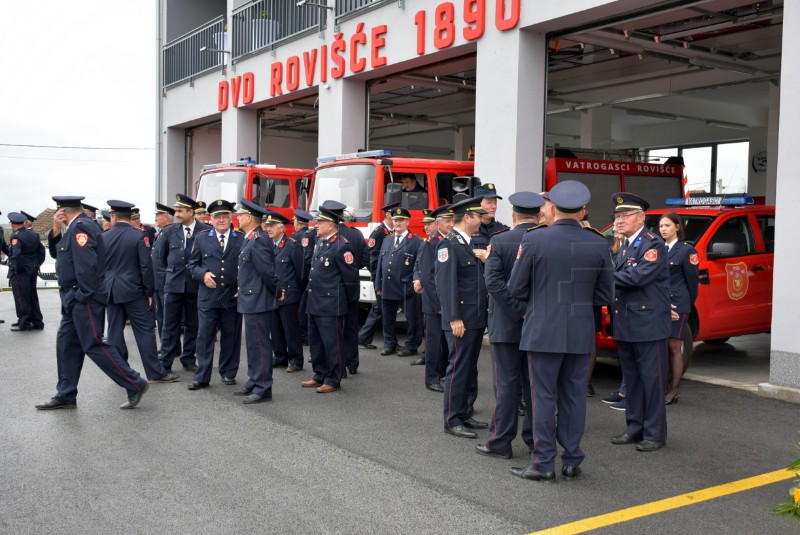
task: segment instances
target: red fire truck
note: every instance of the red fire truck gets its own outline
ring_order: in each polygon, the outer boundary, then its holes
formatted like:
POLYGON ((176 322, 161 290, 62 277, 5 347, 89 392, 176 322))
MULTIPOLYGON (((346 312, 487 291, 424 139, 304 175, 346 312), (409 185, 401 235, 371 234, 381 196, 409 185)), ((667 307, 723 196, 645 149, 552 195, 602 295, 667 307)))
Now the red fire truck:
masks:
MULTIPOLYGON (((312 183, 313 171, 308 169, 282 168, 267 164, 259 164, 248 158, 236 162, 209 164, 204 166, 197 183, 197 199, 209 203, 218 199, 223 199, 238 203, 240 198, 245 198, 293 220, 293 210, 299 207, 305 208, 307 201, 307 193, 312 183)), ((293 225, 288 225, 287 234, 293 232, 293 225)))

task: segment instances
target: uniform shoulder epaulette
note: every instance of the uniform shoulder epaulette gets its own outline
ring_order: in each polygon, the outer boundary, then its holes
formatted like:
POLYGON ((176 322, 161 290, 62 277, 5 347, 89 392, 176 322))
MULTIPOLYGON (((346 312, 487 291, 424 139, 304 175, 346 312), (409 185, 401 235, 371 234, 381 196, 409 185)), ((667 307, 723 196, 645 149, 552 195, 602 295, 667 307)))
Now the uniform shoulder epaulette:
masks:
POLYGON ((346 244, 350 244, 351 242, 344 236, 340 234, 339 233, 339 238, 346 244))
POLYGON ((255 232, 253 235, 253 239, 259 239, 261 238, 261 234, 259 232, 255 232))
POLYGON ((287 240, 293 243, 297 243, 297 241, 293 238, 290 236, 286 236, 287 240))
POLYGON ((643 233, 645 237, 646 237, 651 241, 655 241, 656 239, 656 237, 652 232, 646 231, 643 233))
POLYGON ((587 230, 597 234, 598 235, 602 237, 603 237, 603 234, 598 230, 593 227, 589 226, 585 227, 583 227, 587 230))
POLYGON ((501 234, 510 230, 510 229, 511 228, 507 227, 490 234, 493 236, 495 236, 501 234))
POLYGON ((538 229, 547 227, 547 225, 545 224, 540 224, 530 228, 525 232, 530 232, 538 229))

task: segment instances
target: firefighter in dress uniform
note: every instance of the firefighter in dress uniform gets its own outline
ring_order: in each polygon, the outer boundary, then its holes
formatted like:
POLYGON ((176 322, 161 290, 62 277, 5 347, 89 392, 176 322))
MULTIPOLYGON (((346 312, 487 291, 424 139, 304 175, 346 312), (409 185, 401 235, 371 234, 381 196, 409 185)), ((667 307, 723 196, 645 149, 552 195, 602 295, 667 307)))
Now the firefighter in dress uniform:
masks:
POLYGON ((358 261, 348 240, 339 233, 340 215, 322 206, 317 219, 317 241, 314 249, 307 291, 308 295, 309 327, 309 344, 314 375, 313 379, 300 383, 305 388, 315 387, 318 393, 330 393, 339 389, 344 376, 345 360, 345 321, 351 301, 358 298, 358 261))
POLYGON ((509 228, 495 219, 497 205, 497 201, 503 199, 498 193, 494 184, 488 183, 477 187, 474 189, 474 196, 482 198, 481 206, 486 212, 481 218, 481 224, 477 232, 472 238, 472 246, 480 260, 485 262, 488 253, 488 245, 493 234, 509 228))
POLYGON ((165 370, 170 371, 175 358, 179 356, 184 369, 188 371, 197 371, 195 356, 198 328, 198 282, 192 278, 188 265, 196 237, 211 230, 211 226, 195 221, 194 212, 198 204, 185 194, 178 194, 174 205, 177 222, 162 230, 158 240, 162 244, 153 251, 154 264, 156 273, 163 270, 166 274, 164 288, 164 322, 161 339, 161 357, 165 370), (183 330, 182 350, 180 336, 183 330))
POLYGON ((247 354, 247 370, 248 380, 241 389, 234 391, 234 395, 245 396, 243 404, 261 403, 272 398, 273 374, 272 360, 273 356, 272 343, 270 336, 273 324, 277 321, 276 312, 281 293, 275 272, 274 251, 268 237, 263 234, 260 225, 267 212, 259 206, 245 199, 241 199, 238 213, 240 229, 245 236, 238 260, 238 275, 237 310, 242 315, 245 328, 245 343, 247 354))
POLYGON ((442 309, 442 327, 448 342, 449 353, 444 388, 444 432, 463 438, 476 438, 477 434, 469 429, 485 429, 489 424, 474 420, 468 411, 471 386, 477 383, 477 362, 487 321, 487 294, 483 273, 483 265, 472 250, 471 239, 478 231, 482 215, 487 212, 481 206, 482 197, 463 200, 453 205, 454 226, 450 234, 438 244, 435 271, 436 286, 442 309))
POLYGON ((618 347, 617 351, 626 389, 626 432, 611 438, 612 443, 619 445, 636 443, 636 450, 647 452, 656 451, 665 445, 667 436, 666 406, 664 402, 668 363, 668 341, 671 331, 672 318, 669 291, 669 269, 666 246, 662 238, 645 228, 645 213, 650 204, 644 199, 631 193, 621 192, 612 196, 615 231, 625 237, 615 259, 614 274, 615 292, 613 305, 614 336, 618 347))
POLYGON ((13 212, 8 214, 12 232, 10 240, 7 276, 13 293, 17 317, 17 322, 11 325, 11 331, 23 331, 40 330, 44 328, 43 317, 40 309, 36 287, 39 268, 44 261, 45 252, 38 235, 33 231, 26 227, 27 217, 21 213, 13 212))
MULTIPOLYGON (((512 206, 512 229, 499 230, 491 238, 484 270, 486 284, 489 296, 488 326, 491 351, 495 402, 486 442, 476 446, 476 451, 480 454, 496 457, 508 458, 512 457, 512 443, 517 434, 519 418, 518 410, 520 397, 524 400, 530 399, 530 392, 527 354, 519 346, 527 303, 511 295, 507 284, 512 272, 523 236, 538 225, 540 209, 545 203, 542 197, 532 192, 516 192, 508 198, 512 206)), ((526 412, 523 418, 522 436, 529 449, 533 450, 532 425, 530 414, 526 412)))
MULTIPOLYGON (((400 201, 396 201, 383 206, 384 219, 381 225, 375 228, 370 235, 368 239, 367 245, 369 257, 369 263, 368 268, 370 272, 370 276, 374 287, 379 258, 382 244, 384 239, 394 232, 392 216, 392 210, 400 205, 400 201)), ((372 305, 365 321, 358 333, 358 342, 360 347, 367 349, 377 349, 373 343, 374 335, 377 326, 381 319, 381 315, 382 301, 380 296, 376 295, 376 302, 372 305)))
POLYGON ((422 335, 418 297, 414 291, 413 282, 413 272, 416 259, 422 240, 407 230, 411 217, 408 210, 398 207, 392 211, 394 232, 383 241, 376 271, 375 284, 376 295, 380 295, 382 300, 382 315, 384 346, 381 355, 386 356, 396 353, 400 356, 416 355, 422 340, 422 335), (405 347, 397 352, 398 341, 396 335, 396 313, 401 306, 407 319, 407 331, 405 347))
POLYGON ((198 390, 209 386, 212 373, 216 331, 220 332, 219 372, 224 384, 234 385, 240 362, 242 316, 237 310, 236 300, 239 253, 243 244, 243 236, 232 228, 233 203, 221 199, 211 202, 208 208, 214 229, 196 236, 188 267, 192 277, 199 283, 197 304, 198 312, 197 356, 198 368, 195 373, 193 382, 188 386, 188 390, 198 390))
POLYGON ((176 374, 166 371, 158 358, 153 312, 151 306, 154 290, 154 279, 152 267, 150 238, 131 224, 133 204, 123 201, 109 199, 107 203, 111 210, 112 227, 102 236, 106 251, 104 293, 107 303, 107 340, 124 357, 127 353, 124 331, 126 320, 130 321, 146 377, 152 383, 168 383, 180 380, 176 374))
POLYGON ((156 261, 160 254, 167 240, 161 238, 166 228, 173 224, 174 209, 161 203, 155 203, 156 207, 155 219, 158 226, 158 230, 152 242, 151 259, 155 279, 154 302, 154 306, 155 320, 157 325, 159 338, 162 336, 163 329, 164 309, 164 292, 166 277, 166 268, 156 261))
POLYGON ((303 370, 303 348, 297 321, 304 266, 302 246, 292 238, 285 235, 285 225, 289 223, 288 218, 267 210, 267 217, 263 220, 266 224, 268 237, 274 249, 274 269, 279 285, 283 292, 283 296, 279 303, 272 332, 273 357, 273 366, 282 365, 287 367, 287 373, 295 373, 303 370))
POLYGON ((435 266, 438 244, 452 231, 453 221, 453 213, 449 204, 431 211, 429 216, 423 216, 423 224, 428 219, 432 220, 426 227, 426 231, 430 229, 427 240, 420 248, 415 265, 414 276, 414 287, 416 292, 422 294, 422 308, 425 324, 425 356, 424 360, 425 368, 425 382, 426 388, 432 391, 442 393, 444 389, 441 384, 441 378, 445 376, 449 351, 446 339, 442 330, 441 306, 436 287, 435 272, 435 266))
POLYGON ((49 401, 36 405, 37 410, 76 409, 77 388, 85 355, 89 357, 102 371, 127 392, 127 401, 121 405, 121 409, 135 409, 148 387, 148 382, 127 365, 114 346, 101 342, 102 333, 98 329, 105 311, 105 298, 102 290, 105 276, 105 247, 100 235, 101 231, 95 222, 85 215, 81 208, 82 197, 57 196, 52 199, 58 204, 54 220, 61 222, 61 234, 57 246, 56 269, 59 283, 62 315, 56 342, 56 355, 59 379, 56 393, 49 401))
POLYGON ((307 297, 305 290, 306 290, 308 279, 308 270, 310 263, 310 256, 314 243, 313 239, 309 240, 307 236, 309 232, 313 230, 309 226, 309 222, 314 218, 311 214, 303 210, 295 209, 293 213, 294 215, 294 221, 295 231, 291 236, 301 247, 303 255, 303 269, 301 275, 301 296, 298 305, 298 319, 299 325, 298 329, 302 345, 308 345, 308 325, 306 309, 307 297))
POLYGON ((551 226, 538 226, 525 233, 508 285, 511 295, 527 304, 519 348, 527 352, 531 395, 529 409, 532 414, 534 443, 530 465, 510 469, 514 475, 528 480, 551 481, 555 479, 556 442, 562 446, 562 476, 567 480, 575 479, 580 473, 584 454, 580 447, 585 425, 586 409, 586 388, 590 356, 595 348, 595 307, 610 302, 613 287, 611 257, 605 240, 596 230, 583 228, 580 222, 591 196, 587 187, 578 181, 564 181, 553 187, 549 197, 555 207, 555 220, 551 226))

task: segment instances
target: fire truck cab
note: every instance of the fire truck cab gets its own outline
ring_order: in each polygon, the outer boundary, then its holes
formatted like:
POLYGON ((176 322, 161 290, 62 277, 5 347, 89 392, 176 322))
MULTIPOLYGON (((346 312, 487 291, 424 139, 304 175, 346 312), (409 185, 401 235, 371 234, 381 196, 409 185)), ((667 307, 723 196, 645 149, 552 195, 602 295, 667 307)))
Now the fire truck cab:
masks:
MULTIPOLYGON (((307 192, 312 180, 313 171, 308 169, 282 168, 267 164, 259 164, 249 158, 234 162, 204 165, 197 184, 197 199, 209 203, 218 199, 223 199, 238 203, 241 198, 245 198, 280 214, 292 221, 294 208, 305 208, 307 201, 307 192)), ((287 234, 293 232, 293 228, 290 224, 287 228, 287 234)))

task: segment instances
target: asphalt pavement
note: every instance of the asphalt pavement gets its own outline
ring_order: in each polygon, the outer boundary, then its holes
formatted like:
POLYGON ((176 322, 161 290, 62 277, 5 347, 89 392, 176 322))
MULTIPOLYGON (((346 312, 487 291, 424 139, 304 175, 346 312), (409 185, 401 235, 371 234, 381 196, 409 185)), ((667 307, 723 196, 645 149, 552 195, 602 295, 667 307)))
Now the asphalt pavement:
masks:
MULTIPOLYGON (((685 380, 679 404, 669 407, 668 447, 655 453, 638 453, 633 446, 612 446, 608 438, 624 431, 624 414, 604 406, 599 398, 619 385, 619 369, 599 364, 593 383, 599 396, 588 399, 584 473, 576 481, 551 484, 521 480, 511 475, 508 468, 529 463, 527 448, 518 437, 511 461, 480 457, 473 449, 487 434, 481 430, 478 440, 456 438, 442 432, 442 395, 424 389, 423 368, 409 366, 411 358, 381 357, 378 350, 362 351, 360 373, 345 380, 339 392, 323 395, 299 386, 312 372, 289 374, 276 368, 273 401, 247 406, 214 374, 210 388, 194 392, 185 389, 192 375, 181 370, 179 383, 153 386, 133 412, 118 409, 126 395, 88 359, 83 368, 77 410, 36 411, 34 405, 54 395, 56 382, 55 335, 60 317, 57 291, 39 292, 47 327, 42 332, 10 333, 14 307, 9 292, 0 293, 0 360, 4 371, 0 384, 0 533, 345 533, 471 533, 516 534, 532 532, 777 470, 792 462, 799 425, 797 405, 760 397, 747 391, 685 380)), ((596 530, 592 533, 799 533, 800 522, 771 514, 767 508, 786 499, 790 483, 785 481, 596 530)), ((493 403, 489 349, 483 349, 479 364, 479 393, 475 418, 489 420, 493 403)), ((133 368, 142 371, 131 331, 126 331, 133 368)), ((244 348, 238 382, 245 381, 246 360, 244 348)))

